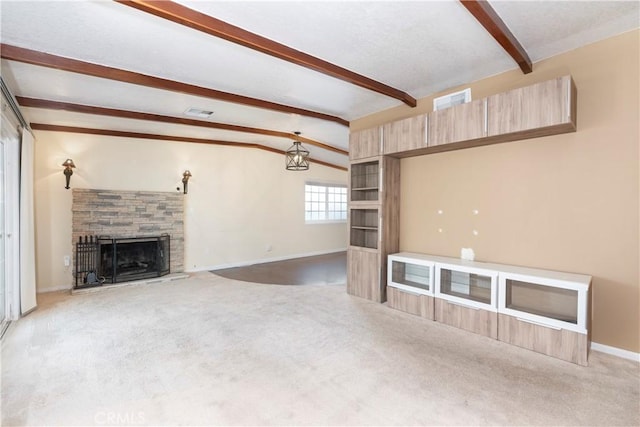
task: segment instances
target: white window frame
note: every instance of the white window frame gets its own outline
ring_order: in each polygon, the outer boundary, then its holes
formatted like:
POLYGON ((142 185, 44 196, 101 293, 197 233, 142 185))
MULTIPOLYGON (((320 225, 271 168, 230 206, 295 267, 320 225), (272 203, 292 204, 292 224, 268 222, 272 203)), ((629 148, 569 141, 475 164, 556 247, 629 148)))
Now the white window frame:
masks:
POLYGON ((305 224, 322 224, 343 223, 347 222, 348 209, 347 204, 347 186, 343 184, 324 182, 305 182, 304 199, 304 212, 305 224), (307 199, 308 192, 308 186, 320 187, 324 187, 324 201, 313 201, 307 199), (308 219, 306 215, 310 212, 309 205, 312 203, 324 203, 324 210, 317 211, 312 209, 310 211, 319 212, 323 212, 325 219, 308 219), (336 211, 338 212, 344 212, 344 217, 339 219, 327 219, 330 211, 329 208, 329 203, 340 203, 345 207, 336 211), (343 201, 337 201, 329 202, 329 188, 339 188, 343 190, 342 193, 344 197, 343 201))

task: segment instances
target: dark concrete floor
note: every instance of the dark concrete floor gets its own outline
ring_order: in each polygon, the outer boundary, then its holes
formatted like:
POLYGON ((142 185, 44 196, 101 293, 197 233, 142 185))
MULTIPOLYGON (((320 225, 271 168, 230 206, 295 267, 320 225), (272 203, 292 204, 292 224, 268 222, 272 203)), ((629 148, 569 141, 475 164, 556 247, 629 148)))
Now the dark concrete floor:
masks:
POLYGON ((226 278, 251 282, 270 284, 293 285, 321 285, 346 284, 346 252, 339 252, 330 254, 299 258, 289 260, 211 271, 213 273, 226 278))

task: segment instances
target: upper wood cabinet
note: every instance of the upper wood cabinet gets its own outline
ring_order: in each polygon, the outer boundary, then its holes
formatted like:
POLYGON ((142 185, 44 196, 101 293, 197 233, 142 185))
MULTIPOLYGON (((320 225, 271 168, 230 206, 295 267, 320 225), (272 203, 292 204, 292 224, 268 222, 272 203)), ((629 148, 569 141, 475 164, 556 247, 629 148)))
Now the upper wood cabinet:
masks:
POLYGON ((575 131, 576 109, 576 88, 570 76, 565 76, 488 97, 488 137, 519 133, 526 137, 548 134, 545 129, 556 128, 560 131, 575 131))
POLYGON ((350 160, 354 160, 377 156, 382 154, 381 151, 381 131, 380 127, 373 127, 375 128, 366 129, 350 133, 349 152, 349 156, 350 160))
POLYGON ((384 154, 390 154, 418 149, 427 147, 427 115, 421 115, 383 124, 383 138, 384 154))
POLYGON ((468 103, 457 105, 453 107, 442 110, 434 111, 429 114, 428 146, 431 147, 457 142, 474 140, 487 136, 486 121, 486 99, 480 99, 468 103))
POLYGON ((350 138, 350 160, 355 160, 384 155, 400 158, 531 138, 554 135, 576 131, 577 91, 571 76, 563 76, 449 108, 389 123, 373 128, 351 133, 350 138))

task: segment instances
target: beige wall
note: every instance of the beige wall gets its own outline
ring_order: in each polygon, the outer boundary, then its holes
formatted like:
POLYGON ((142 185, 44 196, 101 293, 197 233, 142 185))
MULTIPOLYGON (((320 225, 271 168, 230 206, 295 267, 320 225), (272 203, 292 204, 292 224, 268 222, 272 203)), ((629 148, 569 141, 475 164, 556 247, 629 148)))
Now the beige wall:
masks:
POLYGON ((189 194, 185 196, 185 270, 191 271, 255 261, 343 249, 346 245, 346 224, 304 225, 304 183, 308 180, 346 184, 346 172, 313 164, 308 172, 285 172, 283 156, 259 150, 196 144, 141 140, 100 136, 36 131, 35 194, 37 262, 37 286, 39 292, 72 287, 72 270, 64 266, 63 257, 72 253, 71 230, 71 191, 65 190, 61 164, 69 156, 77 166, 70 185, 75 188, 152 191, 175 191, 181 184, 182 172, 188 168, 193 175, 189 183, 189 194), (269 244, 273 250, 266 251, 269 244))
MULTIPOLYGON (((639 201, 639 93, 640 31, 634 31, 533 64, 535 71, 527 76, 516 70, 469 84, 474 99, 566 74, 572 74, 578 89, 578 131, 574 133, 404 159, 402 163, 400 250, 459 257, 461 247, 473 247, 477 260, 520 265, 593 275, 592 339, 596 342, 636 352, 640 352, 639 201)), ((432 110, 432 97, 419 100, 418 108, 399 107, 352 122, 352 131, 432 110)))

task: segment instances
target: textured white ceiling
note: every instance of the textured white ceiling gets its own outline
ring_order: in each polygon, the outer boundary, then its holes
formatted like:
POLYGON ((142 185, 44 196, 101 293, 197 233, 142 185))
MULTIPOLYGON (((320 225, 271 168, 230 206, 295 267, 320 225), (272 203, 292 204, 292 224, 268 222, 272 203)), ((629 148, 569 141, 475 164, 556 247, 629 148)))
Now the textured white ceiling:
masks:
MULTIPOLYGON (((396 100, 231 43, 111 1, 1 1, 0 35, 3 43, 110 66, 325 113, 351 120, 401 104, 396 100)), ((458 1, 325 1, 321 2, 229 1, 179 1, 186 6, 400 89, 418 98, 514 68, 516 64, 458 1)), ((304 136, 345 149, 348 145, 348 128, 332 122, 86 76, 3 60, 1 73, 16 95, 176 116, 181 117, 187 108, 196 107, 216 111, 210 121, 288 132, 300 129, 304 136)), ((490 2, 534 61, 639 27, 639 2, 497 1, 490 2)), ((111 118, 30 108, 25 110, 28 119, 34 122, 168 134, 258 143, 281 149, 289 148, 291 140, 234 132, 111 118)), ((345 166, 348 158, 326 150, 310 147, 313 157, 345 166)))

